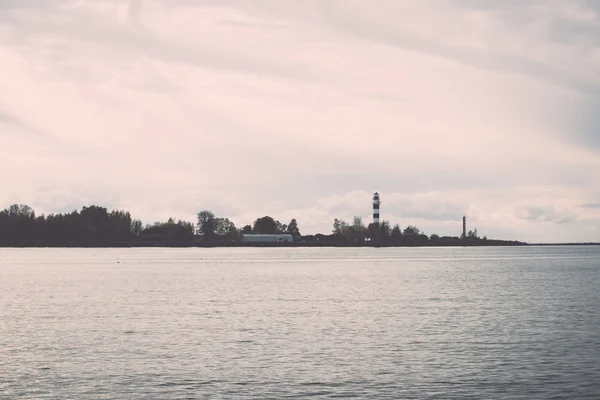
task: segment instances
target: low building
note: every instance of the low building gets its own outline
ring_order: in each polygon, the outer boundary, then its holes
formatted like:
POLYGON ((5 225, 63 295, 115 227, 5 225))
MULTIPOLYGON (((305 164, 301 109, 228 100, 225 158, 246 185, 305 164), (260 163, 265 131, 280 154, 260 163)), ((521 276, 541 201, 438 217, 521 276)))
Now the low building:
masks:
POLYGON ((251 243, 277 243, 292 242, 294 239, 291 234, 243 234, 241 238, 242 242, 251 243))

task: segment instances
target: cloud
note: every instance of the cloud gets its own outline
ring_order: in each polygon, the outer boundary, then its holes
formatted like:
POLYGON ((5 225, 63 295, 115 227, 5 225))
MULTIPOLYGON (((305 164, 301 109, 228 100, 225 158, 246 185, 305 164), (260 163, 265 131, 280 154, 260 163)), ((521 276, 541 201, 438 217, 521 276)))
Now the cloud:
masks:
POLYGON ((299 7, 275 2, 263 2, 259 11, 291 18, 295 15, 316 25, 323 25, 355 38, 445 58, 488 70, 519 74, 598 94, 600 87, 600 79, 590 71, 576 71, 577 64, 586 63, 589 68, 598 61, 588 57, 586 50, 598 48, 597 35, 600 29, 600 6, 590 2, 563 2, 531 1, 526 3, 497 0, 485 2, 459 1, 432 1, 418 5, 402 3, 392 0, 381 0, 376 3, 335 1, 304 2, 313 6, 312 12, 298 12, 299 7), (569 61, 556 64, 556 60, 570 52, 585 56, 574 62, 569 61), (538 44, 543 39, 548 49, 533 53, 529 51, 530 45, 538 44))
POLYGON ((582 204, 577 207, 579 207, 589 209, 600 209, 600 203, 585 203, 587 204, 582 204))
POLYGON ((3 113, 0 110, 0 123, 9 124, 18 124, 18 120, 16 120, 13 116, 3 113))
POLYGON ((97 204, 109 209, 118 209, 121 202, 119 194, 106 185, 90 185, 83 182, 77 184, 48 186, 40 185, 36 191, 33 201, 37 206, 43 210, 50 210, 54 212, 70 212, 74 210, 78 210, 85 206, 97 204))
POLYGON ((25 123, 22 119, 15 115, 11 113, 5 112, 0 109, 0 126, 3 128, 0 130, 0 134, 33 134, 38 135, 39 133, 37 130, 25 123))
POLYGON ((370 195, 381 190, 385 218, 403 225, 413 222, 429 232, 455 234, 462 215, 488 235, 544 240, 572 237, 597 240, 597 209, 579 206, 598 202, 592 189, 600 185, 598 128, 600 49, 597 39, 600 9, 594 2, 434 1, 411 4, 385 0, 373 4, 362 1, 188 1, 5 1, 0 1, 0 62, 4 78, 0 101, 0 179, 5 182, 0 201, 28 203, 39 212, 55 212, 95 202, 110 207, 127 209, 147 222, 172 217, 193 220, 196 212, 206 208, 244 225, 265 214, 284 220, 296 217, 306 233, 330 230, 332 218, 370 217, 370 195))
POLYGON ((568 210, 558 210, 552 206, 531 206, 519 210, 519 214, 521 218, 534 221, 553 222, 561 224, 574 221, 577 219, 577 215, 568 210))

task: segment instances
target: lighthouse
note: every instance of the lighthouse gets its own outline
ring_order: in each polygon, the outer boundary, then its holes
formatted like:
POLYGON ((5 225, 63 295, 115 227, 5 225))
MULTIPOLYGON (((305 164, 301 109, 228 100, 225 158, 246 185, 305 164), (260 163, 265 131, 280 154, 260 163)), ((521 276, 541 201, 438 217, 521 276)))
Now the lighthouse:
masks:
POLYGON ((377 227, 379 227, 380 213, 380 197, 378 192, 375 192, 373 196, 373 203, 372 201, 373 209, 373 224, 377 227))

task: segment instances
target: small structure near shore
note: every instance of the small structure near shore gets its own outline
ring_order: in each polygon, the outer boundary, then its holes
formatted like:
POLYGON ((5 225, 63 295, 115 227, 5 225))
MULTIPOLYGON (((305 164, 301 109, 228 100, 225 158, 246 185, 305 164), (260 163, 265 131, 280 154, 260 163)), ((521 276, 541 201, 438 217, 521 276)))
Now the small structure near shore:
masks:
POLYGON ((289 234, 243 234, 241 239, 242 243, 280 243, 293 242, 293 235, 289 234))

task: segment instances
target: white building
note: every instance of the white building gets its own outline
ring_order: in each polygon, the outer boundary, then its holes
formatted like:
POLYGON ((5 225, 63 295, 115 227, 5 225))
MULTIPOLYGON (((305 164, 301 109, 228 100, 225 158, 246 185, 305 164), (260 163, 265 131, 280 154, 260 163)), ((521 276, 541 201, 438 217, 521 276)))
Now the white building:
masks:
POLYGON ((293 236, 290 234, 243 234, 241 238, 242 242, 251 243, 278 243, 293 242, 293 236))

